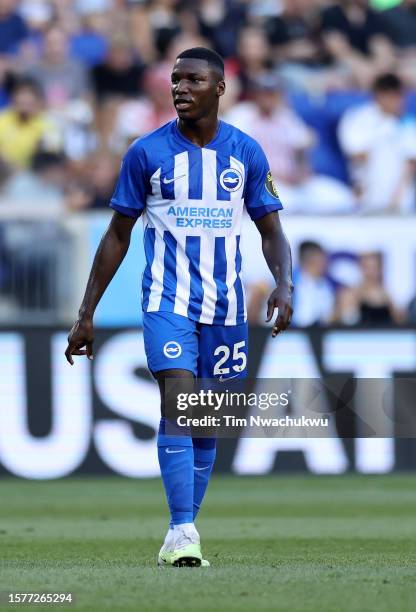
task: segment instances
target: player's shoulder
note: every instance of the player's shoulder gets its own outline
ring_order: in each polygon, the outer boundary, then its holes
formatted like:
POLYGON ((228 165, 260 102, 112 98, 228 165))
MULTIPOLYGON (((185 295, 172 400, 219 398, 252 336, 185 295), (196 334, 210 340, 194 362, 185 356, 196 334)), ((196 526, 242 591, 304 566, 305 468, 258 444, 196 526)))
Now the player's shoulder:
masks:
POLYGON ((152 131, 135 139, 130 145, 125 154, 124 159, 134 166, 140 167, 145 174, 150 176, 160 167, 161 159, 161 155, 169 149, 170 137, 172 133, 174 121, 171 121, 152 131))
POLYGON ((228 122, 221 120, 222 125, 222 129, 224 130, 227 140, 235 140, 237 143, 246 144, 250 146, 259 146, 256 140, 247 133, 228 122))
POLYGON ((223 131, 227 142, 232 144, 234 149, 240 151, 243 156, 248 156, 248 162, 256 155, 264 155, 262 148, 256 140, 248 134, 242 130, 227 122, 222 120, 223 131))

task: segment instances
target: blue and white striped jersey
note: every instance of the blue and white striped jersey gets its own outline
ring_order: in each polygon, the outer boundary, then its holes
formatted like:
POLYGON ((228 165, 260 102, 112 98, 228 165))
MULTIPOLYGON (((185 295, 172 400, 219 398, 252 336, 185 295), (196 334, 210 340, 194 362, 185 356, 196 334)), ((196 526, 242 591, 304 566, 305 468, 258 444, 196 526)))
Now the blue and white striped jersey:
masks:
POLYGON ((203 148, 192 143, 180 133, 176 119, 136 141, 129 148, 123 161, 118 182, 110 206, 123 214, 135 217, 143 216, 146 265, 142 281, 142 309, 148 312, 162 311, 176 313, 205 324, 234 325, 243 323, 246 319, 245 299, 241 273, 240 234, 244 205, 253 221, 282 207, 272 180, 267 160, 259 144, 240 130, 220 120, 215 138, 203 148))

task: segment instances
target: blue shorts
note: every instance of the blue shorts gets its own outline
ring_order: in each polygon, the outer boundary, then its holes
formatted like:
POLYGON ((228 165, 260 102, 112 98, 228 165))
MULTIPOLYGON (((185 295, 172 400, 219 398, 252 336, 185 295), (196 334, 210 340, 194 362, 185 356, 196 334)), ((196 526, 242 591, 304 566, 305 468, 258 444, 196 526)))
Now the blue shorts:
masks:
POLYGON ((220 378, 222 382, 228 378, 244 378, 247 374, 248 332, 248 323, 233 326, 211 325, 198 323, 180 315, 168 312, 143 312, 144 342, 149 369, 153 374, 159 371, 167 369, 183 369, 191 371, 198 378, 220 378))

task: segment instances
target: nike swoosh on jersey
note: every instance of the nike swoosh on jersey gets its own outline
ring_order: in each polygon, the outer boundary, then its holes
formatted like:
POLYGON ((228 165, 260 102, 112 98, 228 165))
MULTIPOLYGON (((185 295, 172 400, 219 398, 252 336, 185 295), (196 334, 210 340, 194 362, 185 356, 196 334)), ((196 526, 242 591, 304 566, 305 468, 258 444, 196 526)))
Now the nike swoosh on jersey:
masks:
POLYGON ((199 471, 205 470, 210 468, 210 465, 203 467, 195 467, 194 465, 194 470, 199 471))
POLYGON ((218 378, 219 382, 224 382, 230 379, 232 379, 240 375, 238 374, 237 374, 230 376, 225 378, 224 379, 222 375, 218 378))
POLYGON ((186 449, 171 450, 168 448, 166 448, 165 451, 168 455, 169 454, 185 452, 186 449))
POLYGON ((163 177, 162 182, 165 184, 169 184, 177 180, 186 176, 184 173, 183 175, 177 176, 170 179, 163 177))

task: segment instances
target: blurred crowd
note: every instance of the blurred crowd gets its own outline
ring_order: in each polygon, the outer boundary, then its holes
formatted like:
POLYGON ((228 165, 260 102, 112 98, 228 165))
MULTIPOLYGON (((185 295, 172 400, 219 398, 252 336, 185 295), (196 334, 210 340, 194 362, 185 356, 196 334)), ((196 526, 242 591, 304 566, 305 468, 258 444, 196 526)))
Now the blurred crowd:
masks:
MULTIPOLYGON (((221 117, 252 135, 265 150, 286 214, 408 215, 416 213, 416 0, 345 0, 339 3, 326 0, 135 0, 0 0, 0 211, 62 217, 62 213, 106 209, 116 181, 123 153, 133 140, 175 117, 170 94, 170 72, 176 56, 184 48, 209 45, 225 57, 227 90, 220 107, 221 117)), ((300 245, 295 273, 294 326, 341 324, 383 325, 416 322, 416 297, 407 308, 398 309, 385 288, 382 252, 368 252, 354 258, 356 282, 342 284, 330 276, 329 254, 315 241, 305 241, 300 245)), ((48 274, 65 245, 59 229, 47 226, 37 231, 36 256, 25 235, 0 229, 0 287, 3 307, 9 295, 11 312, 18 305, 32 307, 31 300, 36 293, 38 308, 60 309, 48 274)), ((260 279, 249 286, 248 320, 260 324, 270 284, 260 279)))
MULTIPOLYGON (((340 253, 330 256, 319 242, 308 240, 300 243, 293 278, 295 288, 294 292, 292 326, 303 328, 334 325, 349 326, 361 325, 367 328, 409 324, 416 325, 416 296, 408 304, 399 308, 393 297, 386 288, 383 253, 379 251, 368 251, 357 254, 349 253, 340 253), (337 265, 341 270, 341 274, 336 274, 337 265)), ((254 280, 248 284, 248 319, 251 324, 263 324, 266 309, 266 301, 273 287, 268 278, 254 280)))
POLYGON ((226 60, 227 93, 221 101, 221 117, 250 133, 264 147, 287 214, 352 214, 404 214, 415 213, 416 127, 416 0, 346 0, 338 3, 325 0, 83 0, 0 0, 0 207, 15 210, 78 211, 106 207, 116 179, 122 154, 131 141, 176 116, 170 100, 170 71, 177 53, 186 48, 200 45, 214 47, 226 60))

